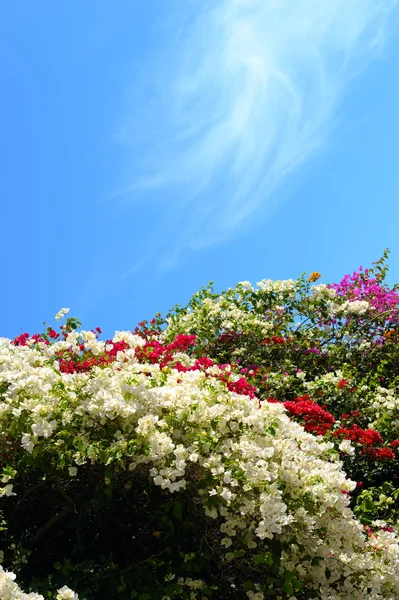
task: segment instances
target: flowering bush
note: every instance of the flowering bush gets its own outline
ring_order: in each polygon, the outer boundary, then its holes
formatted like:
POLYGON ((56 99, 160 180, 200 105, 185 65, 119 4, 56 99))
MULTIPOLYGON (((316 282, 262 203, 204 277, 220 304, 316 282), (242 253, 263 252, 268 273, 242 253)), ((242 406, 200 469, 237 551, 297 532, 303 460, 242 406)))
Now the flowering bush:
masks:
MULTIPOLYGON (((399 599, 396 472, 398 465, 396 333, 399 296, 384 285, 386 255, 373 267, 334 286, 318 285, 319 273, 284 282, 261 281, 254 289, 247 281, 220 295, 207 287, 194 296, 186 308, 176 307, 163 322, 161 315, 129 332, 117 332, 112 340, 100 341, 101 330, 83 331, 78 319, 68 318, 58 332, 50 326, 40 335, 23 334, 12 340, 0 338, 0 473, 2 560, 0 575, 0 598, 93 600, 109 598, 149 600, 231 598, 331 599, 399 599)), ((66 317, 67 309, 60 310, 56 320, 66 317)))

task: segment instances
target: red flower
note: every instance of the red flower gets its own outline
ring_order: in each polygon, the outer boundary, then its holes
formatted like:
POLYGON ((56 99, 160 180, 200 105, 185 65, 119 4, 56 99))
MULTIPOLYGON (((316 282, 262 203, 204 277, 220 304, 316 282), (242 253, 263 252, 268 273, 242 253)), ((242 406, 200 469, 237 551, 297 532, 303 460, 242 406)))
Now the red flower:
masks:
POLYGON ((344 389, 344 388, 349 386, 350 384, 350 382, 346 379, 341 379, 337 384, 340 389, 344 389))
POLYGON ((29 338, 29 334, 28 333, 24 333, 14 339, 12 343, 16 346, 25 346, 26 344, 27 339, 29 338))
POLYGON ((212 366, 214 365, 214 361, 211 359, 207 357, 201 357, 197 359, 195 364, 201 367, 207 368, 212 366))
POLYGON ((383 442, 381 435, 378 431, 369 429, 365 430, 361 429, 358 425, 354 424, 349 428, 341 428, 337 430, 332 434, 335 436, 343 436, 344 439, 348 439, 354 442, 358 442, 363 445, 372 446, 383 442))
POLYGON ((374 449, 368 449, 368 453, 369 457, 377 460, 381 460, 394 459, 395 457, 395 453, 389 448, 378 448, 374 449))
POLYGON ((227 381, 226 384, 229 391, 235 392, 238 394, 248 395, 249 397, 254 398, 256 392, 256 388, 252 386, 247 382, 245 378, 241 378, 235 382, 231 382, 227 381))
POLYGON ((334 415, 326 411, 310 399, 308 395, 296 398, 295 401, 288 401, 284 402, 284 405, 290 414, 299 418, 303 419, 305 430, 320 435, 325 435, 325 433, 331 429, 335 421, 334 415))
POLYGON ((272 336, 272 341, 277 344, 285 344, 286 342, 284 338, 277 336, 272 336))

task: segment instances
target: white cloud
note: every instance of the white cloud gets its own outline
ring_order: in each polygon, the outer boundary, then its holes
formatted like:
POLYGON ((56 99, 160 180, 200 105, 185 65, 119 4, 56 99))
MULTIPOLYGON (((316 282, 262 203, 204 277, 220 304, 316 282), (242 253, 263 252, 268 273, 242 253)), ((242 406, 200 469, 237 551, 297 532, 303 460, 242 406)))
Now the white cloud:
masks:
POLYGON ((337 107, 347 83, 377 55, 385 41, 387 24, 396 4, 395 0, 214 0, 182 0, 173 6, 183 17, 175 21, 171 13, 169 27, 165 27, 159 50, 136 73, 134 102, 130 125, 122 129, 122 135, 133 147, 132 183, 123 191, 127 200, 139 199, 167 204, 171 227, 177 218, 179 234, 173 234, 172 255, 185 247, 198 248, 228 239, 243 226, 249 227, 254 219, 267 218, 274 201, 274 192, 291 174, 324 144, 336 118, 337 107), (173 37, 171 32, 174 24, 179 31, 173 37))

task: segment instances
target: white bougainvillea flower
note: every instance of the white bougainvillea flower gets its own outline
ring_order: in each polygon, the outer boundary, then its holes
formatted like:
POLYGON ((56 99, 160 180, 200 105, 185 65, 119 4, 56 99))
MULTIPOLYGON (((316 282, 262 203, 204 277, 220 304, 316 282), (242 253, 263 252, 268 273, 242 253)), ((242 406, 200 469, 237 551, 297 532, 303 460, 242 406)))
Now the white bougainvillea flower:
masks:
POLYGON ((55 318, 58 322, 59 321, 68 313, 70 309, 68 308, 63 308, 56 314, 55 318))

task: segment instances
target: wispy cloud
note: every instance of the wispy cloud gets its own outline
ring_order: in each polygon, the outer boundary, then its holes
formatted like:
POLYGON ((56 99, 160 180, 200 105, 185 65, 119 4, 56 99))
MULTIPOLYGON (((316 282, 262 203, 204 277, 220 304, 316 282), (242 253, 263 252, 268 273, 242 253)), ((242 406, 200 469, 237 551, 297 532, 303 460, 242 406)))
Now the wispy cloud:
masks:
MULTIPOLYGON (((337 107, 348 82, 376 56, 386 41, 387 25, 397 0, 216 0, 183 0, 173 5, 186 17, 178 21, 178 33, 172 36, 172 30, 165 26, 161 46, 136 74, 135 89, 143 91, 135 97, 130 126, 121 130, 133 148, 132 182, 123 192, 127 200, 141 200, 164 203, 174 241, 169 246, 174 257, 185 247, 199 248, 226 240, 244 226, 248 227, 254 219, 267 218, 272 206, 276 189, 325 142, 337 118, 337 107)), ((173 13, 169 20, 174 27, 173 13)))

